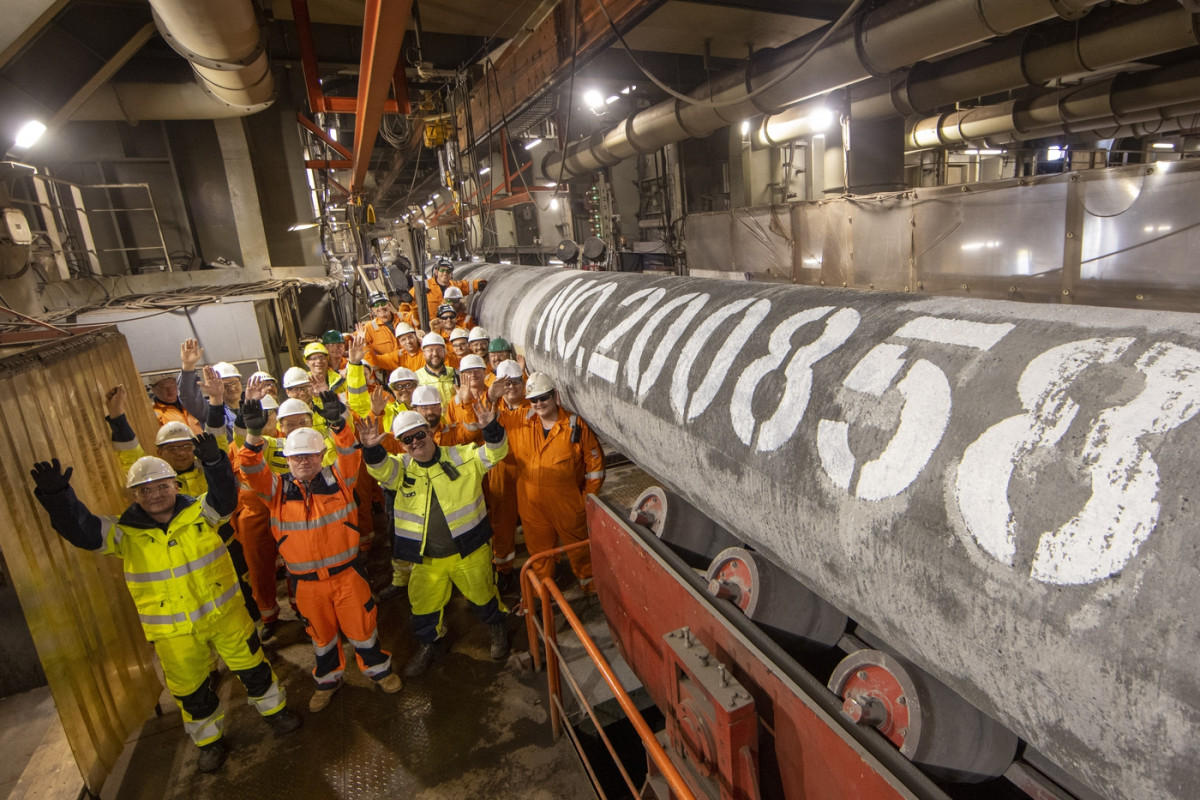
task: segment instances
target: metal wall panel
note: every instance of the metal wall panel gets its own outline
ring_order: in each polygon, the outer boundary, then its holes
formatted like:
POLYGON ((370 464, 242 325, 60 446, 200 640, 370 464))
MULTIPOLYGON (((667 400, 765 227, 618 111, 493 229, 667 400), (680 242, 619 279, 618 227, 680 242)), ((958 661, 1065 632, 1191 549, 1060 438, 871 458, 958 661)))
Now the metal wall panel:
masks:
MULTIPOLYGON (((124 582, 120 560, 82 551, 61 539, 50 527, 48 518, 35 499, 28 470, 33 462, 54 456, 76 469, 71 482, 81 499, 97 513, 118 513, 128 505, 121 472, 113 454, 103 408, 103 392, 118 382, 136 388, 140 381, 124 337, 114 329, 105 329, 34 347, 0 349, 0 410, 5 420, 0 439, 0 543, 77 764, 91 792, 97 796, 121 753, 126 738, 146 720, 162 689, 153 667, 152 650, 144 637, 124 582)), ((140 391, 130 393, 129 418, 142 441, 151 441, 157 427, 149 402, 140 391)))

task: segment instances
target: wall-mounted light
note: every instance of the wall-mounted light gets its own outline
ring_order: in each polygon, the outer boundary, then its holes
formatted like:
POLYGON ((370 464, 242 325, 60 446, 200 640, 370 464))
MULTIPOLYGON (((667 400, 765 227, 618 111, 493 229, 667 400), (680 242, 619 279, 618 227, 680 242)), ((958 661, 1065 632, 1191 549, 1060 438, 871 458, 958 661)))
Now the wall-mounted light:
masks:
POLYGON ((328 129, 328 134, 331 140, 338 141, 338 129, 332 127, 328 129))
POLYGON ((828 130, 835 123, 835 116, 833 111, 827 108, 817 108, 809 114, 809 126, 812 131, 819 132, 828 130))
POLYGON ((741 135, 744 136, 748 135, 750 130, 750 120, 744 120, 741 124, 740 129, 741 135))
POLYGON ((597 90, 593 89, 585 92, 583 98, 586 105, 591 108, 594 109, 598 108, 604 104, 604 96, 597 90))
POLYGON ((559 210, 559 202, 557 198, 552 198, 550 204, 550 210, 555 211, 559 210))
POLYGON ((23 125, 18 132, 14 142, 14 146, 19 149, 26 149, 34 145, 46 131, 46 126, 38 120, 30 120, 23 125))
POLYGON ((1155 142, 1150 146, 1155 149, 1168 150, 1175 150, 1175 144, 1170 142, 1155 142))

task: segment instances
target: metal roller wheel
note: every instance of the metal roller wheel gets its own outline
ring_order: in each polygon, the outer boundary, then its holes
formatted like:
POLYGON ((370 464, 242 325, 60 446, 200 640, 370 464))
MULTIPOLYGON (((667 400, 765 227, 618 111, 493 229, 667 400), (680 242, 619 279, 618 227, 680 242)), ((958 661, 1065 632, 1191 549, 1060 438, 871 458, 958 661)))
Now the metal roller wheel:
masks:
POLYGON ((713 558, 728 547, 745 547, 741 541, 678 495, 659 487, 650 487, 639 496, 631 509, 630 520, 648 528, 681 555, 690 566, 706 569, 713 558))
POLYGON ((857 724, 875 728, 909 759, 935 776, 950 781, 969 783, 987 780, 1003 774, 1014 758, 1018 742, 1017 736, 987 716, 931 676, 910 663, 877 650, 863 649, 850 654, 835 669, 828 682, 829 688, 843 700, 843 713, 857 724))
POLYGON ((717 597, 729 600, 758 625, 797 643, 809 647, 830 648, 837 644, 847 625, 846 616, 791 576, 781 570, 760 553, 740 548, 729 548, 718 554, 707 571, 710 593, 717 597))

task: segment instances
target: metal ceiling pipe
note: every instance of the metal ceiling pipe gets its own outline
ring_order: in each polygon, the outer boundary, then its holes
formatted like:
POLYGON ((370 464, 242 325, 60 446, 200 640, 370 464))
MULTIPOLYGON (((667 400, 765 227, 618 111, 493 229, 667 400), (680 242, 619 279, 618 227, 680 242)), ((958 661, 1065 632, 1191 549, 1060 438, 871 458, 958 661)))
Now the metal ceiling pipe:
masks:
POLYGON ((157 26, 166 41, 190 62, 203 90, 219 103, 247 114, 266 109, 275 99, 274 80, 266 50, 266 35, 251 0, 150 0, 157 26))
POLYGON ((1035 97, 947 113, 918 120, 909 129, 905 145, 911 150, 946 146, 987 139, 1002 135, 1063 128, 1083 122, 1093 127, 1101 127, 1107 119, 1113 124, 1123 124, 1127 115, 1158 109, 1168 106, 1200 101, 1200 63, 1190 62, 1145 73, 1125 73, 1077 87, 1044 93, 1035 97))
POLYGON ((639 152, 648 153, 681 139, 703 137, 725 126, 753 116, 776 113, 795 102, 878 75, 883 74, 1056 17, 1073 18, 1081 15, 1101 0, 916 0, 881 4, 864 13, 855 23, 842 28, 794 74, 795 65, 824 35, 819 30, 774 50, 761 51, 749 60, 745 69, 728 73, 694 90, 692 97, 724 105, 696 104, 670 99, 630 117, 614 129, 546 156, 541 165, 545 174, 557 174, 563 162, 567 175, 576 176, 619 162, 639 152), (776 80, 780 83, 747 100, 751 92, 776 80))
POLYGON ((138 83, 128 82, 110 83, 101 87, 71 115, 71 121, 125 121, 132 124, 145 120, 179 120, 218 119, 244 116, 251 112, 245 108, 214 102, 213 96, 202 88, 198 80, 184 83, 138 83))
MULTIPOLYGON (((1027 86, 1041 85, 1064 76, 1091 72, 1187 48, 1200 44, 1200 16, 1189 13, 1175 0, 1160 0, 1136 6, 1115 6, 1097 9, 1076 24, 1046 25, 1033 32, 1023 32, 987 46, 931 63, 920 64, 891 76, 858 84, 853 93, 848 114, 852 119, 867 120, 926 113, 967 98, 981 97, 1027 86)), ((804 134, 802 121, 824 106, 824 100, 813 100, 765 117, 759 127, 761 144, 786 142, 804 134)))

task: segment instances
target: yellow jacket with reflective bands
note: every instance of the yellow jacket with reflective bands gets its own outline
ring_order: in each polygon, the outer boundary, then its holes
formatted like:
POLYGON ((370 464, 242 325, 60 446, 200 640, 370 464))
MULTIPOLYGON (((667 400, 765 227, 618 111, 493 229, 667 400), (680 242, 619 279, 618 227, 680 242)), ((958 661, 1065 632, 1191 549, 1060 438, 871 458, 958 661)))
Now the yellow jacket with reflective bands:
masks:
POLYGON ((395 558, 420 563, 425 546, 426 522, 429 516, 431 501, 435 493, 459 553, 465 557, 490 539, 492 531, 486 516, 482 482, 487 471, 502 460, 508 451, 507 436, 496 443, 458 445, 451 447, 439 447, 435 463, 426 468, 407 455, 389 455, 382 463, 368 464, 368 471, 383 488, 394 491, 396 496, 393 512, 395 531, 393 554, 395 558))

